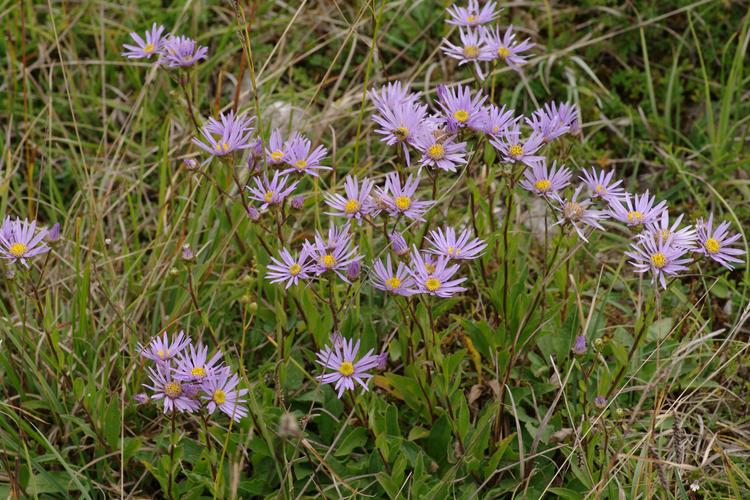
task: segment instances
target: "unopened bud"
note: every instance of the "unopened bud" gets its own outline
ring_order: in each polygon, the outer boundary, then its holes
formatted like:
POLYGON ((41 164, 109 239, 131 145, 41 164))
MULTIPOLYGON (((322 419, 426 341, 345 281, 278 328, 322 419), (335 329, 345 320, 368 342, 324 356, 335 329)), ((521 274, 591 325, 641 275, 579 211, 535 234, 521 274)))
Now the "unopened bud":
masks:
POLYGON ((305 199, 304 195, 298 195, 292 198, 291 205, 293 209, 299 210, 303 207, 305 199))
POLYGON ((180 272, 178 268, 176 267, 172 267, 169 271, 170 275, 175 276, 177 276, 179 273, 180 272))
POLYGON ((253 314, 257 312, 258 306, 257 302, 253 302, 255 301, 248 303, 248 309, 251 314, 253 314))
POLYGON ((133 396, 133 400, 138 404, 146 404, 150 402, 150 397, 145 393, 138 393, 133 396))
POLYGON ((61 233, 60 223, 55 223, 48 232, 46 236, 46 241, 49 243, 56 243, 60 239, 61 233))
POLYGON ((258 221, 260 218, 260 212, 253 206, 248 206, 247 209, 247 214, 251 221, 258 221))
POLYGON ((574 354, 580 356, 585 354, 587 350, 587 345, 586 338, 583 334, 576 337, 574 347, 573 345, 572 351, 574 354))
POLYGON ((358 279, 360 274, 361 268, 359 261, 352 261, 347 267, 346 273, 347 277, 350 281, 354 281, 358 279))
POLYGON ((389 238, 391 243, 391 247, 395 254, 399 256, 406 255, 409 251, 408 246, 403 236, 399 233, 394 231, 391 234, 389 238))
POLYGON ((193 171, 198 169, 199 164, 198 164, 197 160, 196 160, 192 158, 187 158, 183 160, 183 163, 187 170, 193 171))
POLYGON ((182 259, 186 261, 190 261, 194 260, 195 257, 193 252, 189 244, 185 244, 182 248, 182 259))
POLYGON ((597 408, 602 409, 606 407, 608 402, 606 398, 601 395, 599 395, 595 397, 594 403, 597 408))

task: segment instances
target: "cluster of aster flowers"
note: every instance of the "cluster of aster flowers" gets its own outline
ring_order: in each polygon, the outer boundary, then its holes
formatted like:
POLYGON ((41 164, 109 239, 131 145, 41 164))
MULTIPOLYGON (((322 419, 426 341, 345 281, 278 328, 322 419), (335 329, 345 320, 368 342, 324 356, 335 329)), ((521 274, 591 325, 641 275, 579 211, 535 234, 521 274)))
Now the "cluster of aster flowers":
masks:
POLYGON ((528 39, 520 40, 512 25, 508 26, 504 31, 498 26, 493 27, 487 26, 495 22, 501 11, 496 9, 496 3, 492 0, 480 8, 478 0, 469 0, 467 7, 455 5, 446 9, 449 15, 447 23, 458 27, 460 43, 455 44, 447 39, 443 39, 442 50, 445 55, 458 61, 459 66, 472 63, 480 80, 486 78, 481 63, 490 61, 494 64, 498 61, 503 62, 512 69, 519 72, 521 67, 527 62, 527 52, 535 46, 528 39))
POLYGON ((7 215, 0 226, 0 257, 12 263, 19 263, 28 268, 30 258, 46 253, 50 250, 49 243, 53 243, 60 238, 60 227, 58 223, 49 229, 38 227, 36 220, 29 221, 26 219, 22 220, 18 218, 14 219, 7 215))
POLYGON ((180 332, 169 337, 165 331, 162 336, 156 336, 145 346, 138 345, 141 356, 154 364, 146 368, 149 380, 144 386, 152 393, 136 395, 136 401, 163 400, 163 413, 178 412, 192 413, 204 409, 211 415, 218 409, 236 421, 248 415, 244 397, 247 393, 247 389, 240 389, 240 378, 222 363, 222 353, 218 351, 209 357, 208 347, 199 343, 196 347, 184 332, 180 332))
POLYGON ((157 64, 170 68, 187 68, 193 66, 202 59, 206 59, 208 51, 207 47, 201 46, 194 40, 188 37, 165 33, 165 27, 154 23, 150 30, 146 31, 144 37, 135 32, 131 32, 130 36, 135 44, 122 44, 125 51, 122 55, 129 59, 150 59, 154 56, 157 64))

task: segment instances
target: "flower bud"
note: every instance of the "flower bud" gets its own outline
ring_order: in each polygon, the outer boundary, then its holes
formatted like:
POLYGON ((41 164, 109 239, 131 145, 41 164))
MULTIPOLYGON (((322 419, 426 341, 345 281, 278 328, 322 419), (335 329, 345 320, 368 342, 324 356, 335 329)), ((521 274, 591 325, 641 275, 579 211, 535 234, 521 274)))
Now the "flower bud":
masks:
POLYGON ((183 160, 183 163, 187 170, 193 171, 198 169, 199 165, 197 161, 193 158, 187 158, 183 160))
POLYGON ((172 267, 169 271, 170 275, 172 276, 176 276, 179 274, 180 270, 176 267, 172 267))
POLYGON ((297 195, 292 199, 291 204, 292 208, 299 210, 303 207, 305 199, 304 195, 297 195))
POLYGON ((55 243, 60 240, 61 232, 60 223, 55 223, 49 230, 46 236, 46 241, 49 243, 55 243))
POLYGON ((5 271, 5 279, 11 281, 15 279, 16 272, 15 269, 11 268, 7 268, 5 271))
POLYGON ((594 340, 593 345, 596 350, 599 351, 601 350, 604 344, 604 341, 600 338, 598 338, 594 340))
POLYGON ((182 258, 183 260, 188 262, 193 261, 195 257, 193 252, 189 244, 186 243, 182 248, 182 258))
POLYGON ((352 261, 347 267, 346 273, 347 277, 350 281, 354 281, 358 279, 361 271, 361 266, 359 261, 352 261))
POLYGON ((606 398, 601 395, 597 395, 594 401, 594 404, 597 408, 602 409, 606 407, 608 402, 606 398))
POLYGON ((585 354, 587 350, 587 346, 586 337, 583 335, 577 335, 575 341, 572 351, 575 355, 581 356, 585 354))
POLYGON ((133 400, 138 404, 146 404, 150 402, 150 397, 145 393, 138 393, 133 396, 133 400))
POLYGON ((386 352, 381 352, 377 357, 377 362, 376 369, 381 371, 386 369, 388 360, 388 353, 386 352))
POLYGON ((253 314, 257 312, 258 306, 257 302, 253 302, 255 301, 248 303, 248 309, 251 314, 253 314))
POLYGON ((389 237, 392 249, 396 255, 401 256, 406 255, 409 251, 408 246, 403 236, 400 233, 393 231, 389 237))
POLYGON ((331 343, 334 347, 343 345, 344 339, 342 335, 338 331, 334 331, 331 335, 330 337, 330 341, 331 343))
POLYGON ((260 218, 260 213, 256 208, 252 206, 248 206, 247 209, 247 214, 251 221, 258 221, 260 218))

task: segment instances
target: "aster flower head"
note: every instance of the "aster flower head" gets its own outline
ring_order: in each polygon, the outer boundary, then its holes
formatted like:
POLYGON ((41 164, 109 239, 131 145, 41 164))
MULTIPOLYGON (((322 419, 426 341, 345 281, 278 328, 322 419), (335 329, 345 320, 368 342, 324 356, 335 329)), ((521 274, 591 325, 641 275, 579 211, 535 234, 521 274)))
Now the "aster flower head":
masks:
POLYGON ((581 132, 581 124, 578 110, 574 104, 570 103, 560 103, 557 107, 553 101, 550 106, 550 111, 554 113, 559 118, 561 122, 567 125, 569 133, 576 135, 581 132))
POLYGON ((677 276, 679 272, 689 269, 684 265, 691 262, 691 258, 683 258, 686 250, 673 245, 673 235, 666 238, 640 238, 633 243, 630 250, 624 254, 632 259, 631 264, 635 267, 635 271, 639 273, 652 272, 652 284, 658 280, 662 287, 666 290, 666 276, 677 276))
POLYGON ((161 53, 165 40, 163 34, 165 30, 164 26, 153 23, 151 29, 145 32, 145 40, 135 32, 131 32, 130 36, 137 45, 123 44, 125 51, 122 55, 130 59, 141 59, 143 58, 150 59, 152 55, 161 53))
POLYGON ((0 229, 0 258, 6 259, 12 262, 19 262, 28 268, 28 259, 37 255, 43 254, 49 251, 49 247, 45 241, 48 231, 43 228, 37 230, 37 224, 36 220, 29 221, 25 219, 23 221, 19 218, 13 220, 7 215, 0 229))
POLYGON ((500 108, 491 103, 485 110, 483 114, 484 122, 484 133, 494 137, 502 135, 507 127, 517 122, 513 109, 506 109, 505 105, 500 108))
POLYGON ((542 156, 541 160, 533 162, 531 168, 524 171, 524 178, 520 183, 521 187, 537 195, 547 198, 555 198, 559 197, 559 192, 569 185, 572 174, 570 170, 563 166, 558 169, 555 160, 550 171, 547 167, 546 159, 542 156))
POLYGON ((402 234, 398 232, 394 231, 389 236, 389 240, 393 251, 396 255, 401 256, 405 255, 409 253, 409 248, 402 234))
POLYGON ((197 41, 185 36, 172 36, 167 38, 163 45, 160 62, 171 68, 176 68, 180 67, 184 68, 192 66, 202 59, 206 59, 208 50, 207 47, 198 45, 197 41))
POLYGON ((156 336, 152 339, 146 347, 138 344, 138 350, 143 357, 154 361, 163 363, 173 359, 180 354, 186 348, 191 344, 191 339, 182 331, 172 335, 172 341, 169 340, 166 330, 162 337, 156 336))
POLYGON ((620 199, 624 197, 625 193, 624 189, 621 185, 623 181, 619 179, 613 181, 614 173, 613 169, 608 172, 601 170, 598 171, 593 167, 590 172, 585 170, 583 171, 583 175, 578 177, 584 182, 591 194, 592 198, 600 198, 606 202, 610 202, 614 199, 620 199))
POLYGON ((382 136, 381 141, 391 146, 401 144, 407 165, 411 164, 408 145, 413 145, 415 138, 425 133, 425 123, 427 106, 412 99, 404 98, 398 102, 389 102, 394 98, 376 101, 376 113, 371 116, 378 127, 374 132, 382 136))
POLYGON ((423 154, 419 162, 420 166, 428 166, 435 167, 448 172, 455 172, 458 165, 466 164, 466 142, 455 142, 454 136, 444 134, 438 132, 422 134, 415 141, 415 148, 423 154))
POLYGON ((248 117, 244 114, 235 115, 231 109, 228 113, 222 113, 219 121, 212 117, 201 129, 203 140, 193 137, 192 142, 205 151, 212 155, 221 157, 232 154, 236 151, 249 148, 254 145, 251 137, 254 130, 252 126, 253 117, 248 117))
POLYGON ((578 186, 569 200, 558 199, 558 205, 554 207, 559 211, 561 215, 558 221, 554 225, 568 223, 572 225, 581 239, 588 241, 584 234, 584 226, 587 226, 598 229, 603 230, 600 221, 608 216, 607 212, 602 210, 595 210, 590 208, 592 201, 588 199, 580 201, 578 199, 583 186, 578 186))
POLYGON ((319 175, 318 170, 332 170, 331 167, 321 165, 320 162, 327 154, 327 150, 324 146, 319 145, 311 151, 311 141, 303 136, 297 134, 287 142, 287 158, 283 161, 290 167, 282 171, 284 174, 292 172, 307 173, 316 177, 319 175))
POLYGON ((176 357, 176 368, 174 372, 174 378, 179 381, 196 383, 200 384, 208 378, 216 375, 222 364, 221 359, 222 353, 217 351, 209 360, 208 355, 208 347, 199 343, 197 348, 191 343, 186 350, 176 357))
POLYGON ((656 222, 666 208, 666 204, 665 200, 655 205, 656 196, 649 196, 648 190, 640 195, 635 195, 632 199, 629 193, 625 193, 624 203, 619 199, 610 199, 610 213, 613 218, 625 224, 630 227, 639 227, 656 222))
POLYGON ((356 220, 361 224, 361 217, 378 212, 370 196, 372 190, 374 186, 374 182, 366 178, 362 180, 361 188, 357 177, 348 176, 345 178, 344 189, 346 196, 336 193, 329 193, 325 194, 325 203, 334 210, 326 213, 329 215, 338 216, 356 220))
POLYGON ((495 137, 491 137, 490 142, 493 147, 501 153, 504 161, 510 163, 521 162, 528 166, 533 167, 534 163, 541 161, 543 157, 536 154, 543 145, 544 141, 540 133, 536 132, 532 132, 530 136, 524 140, 521 139, 521 133, 519 125, 516 123, 507 127, 502 133, 495 137))
POLYGON ((153 400, 163 399, 163 409, 164 413, 169 413, 175 411, 191 413, 198 410, 200 406, 199 402, 194 398, 197 393, 191 385, 176 379, 172 376, 171 368, 167 364, 157 363, 155 367, 147 366, 147 374, 150 380, 150 384, 144 384, 144 387, 150 389, 155 393, 150 396, 153 400))
POLYGON ((486 98, 480 90, 473 97, 469 86, 457 85, 450 88, 443 85, 438 85, 436 91, 438 99, 438 104, 442 111, 442 118, 446 126, 447 131, 451 133, 456 132, 459 128, 468 127, 482 132, 484 123, 482 110, 482 106, 486 98))
POLYGON ((459 61, 459 66, 469 63, 474 63, 477 74, 481 80, 484 80, 484 74, 480 65, 480 61, 488 61, 494 59, 494 54, 490 48, 486 45, 484 38, 478 30, 470 29, 459 29, 461 44, 459 45, 452 44, 448 39, 444 39, 441 48, 444 54, 449 57, 459 61))
POLYGON ((572 109, 573 117, 577 116, 575 109, 572 105, 562 104, 559 107, 554 101, 546 104, 541 108, 533 112, 531 117, 526 118, 526 122, 532 129, 540 134, 545 142, 549 142, 571 131, 571 121, 569 109, 572 109), (560 115, 558 109, 565 109, 566 115, 560 115))
POLYGON ((416 104, 419 98, 419 94, 412 92, 408 85, 404 85, 399 81, 386 83, 378 89, 372 89, 368 92, 368 96, 377 110, 393 109, 404 103, 416 104))
POLYGON ((638 235, 642 238, 663 239, 672 238, 672 245, 678 248, 689 250, 695 246, 696 232, 694 228, 690 225, 680 228, 680 224, 685 214, 680 214, 670 226, 668 210, 663 210, 659 218, 653 222, 646 225, 646 230, 638 235))
POLYGON ((468 0, 468 6, 464 7, 456 5, 447 8, 446 10, 450 17, 445 23, 457 26, 468 27, 473 27, 492 22, 499 14, 501 10, 496 10, 496 2, 492 1, 488 2, 480 9, 478 0, 468 0))
POLYGON ((696 224, 697 232, 697 241, 698 245, 695 251, 710 258, 726 268, 730 270, 734 269, 733 263, 739 263, 743 261, 737 257, 745 253, 743 249, 732 247, 741 237, 739 233, 732 235, 729 234, 730 223, 726 220, 714 228, 713 221, 713 214, 710 214, 708 220, 699 219, 696 224))
POLYGON ((366 382, 372 375, 368 371, 377 367, 379 363, 378 355, 373 355, 374 350, 370 349, 367 353, 357 360, 360 344, 358 339, 355 344, 352 339, 345 339, 339 344, 334 344, 333 349, 327 346, 317 353, 317 364, 334 371, 315 377, 324 384, 334 384, 339 400, 347 389, 351 391, 355 390, 355 381, 367 391, 368 389, 366 382))
POLYGON ((244 397, 248 393, 248 389, 239 389, 240 381, 237 375, 232 373, 230 369, 226 367, 220 370, 211 377, 207 378, 203 385, 204 394, 202 398, 208 402, 206 408, 209 414, 213 414, 217 408, 235 421, 239 421, 248 414, 244 397))
POLYGON ((520 42, 516 39, 516 35, 511 24, 507 29, 504 34, 500 34, 500 28, 496 27, 494 32, 482 28, 486 44, 497 60, 503 61, 512 69, 516 71, 520 71, 520 67, 527 63, 528 54, 523 54, 535 46, 528 38, 520 42))
POLYGON ((317 231, 313 244, 306 241, 303 247, 312 260, 311 269, 317 276, 329 272, 333 272, 345 282, 349 282, 346 273, 348 267, 352 262, 361 260, 362 256, 357 254, 358 250, 357 246, 352 244, 352 236, 349 232, 350 227, 348 223, 339 230, 332 224, 330 225, 327 239, 323 238, 321 234, 317 231))
POLYGON ((440 228, 431 231, 427 239, 431 247, 428 251, 432 254, 455 260, 470 260, 479 258, 488 244, 479 238, 471 238, 470 230, 464 229, 457 237, 454 227, 446 227, 444 230, 440 228))
POLYGON ((280 172, 275 171, 273 177, 270 182, 266 173, 264 173, 262 178, 256 176, 254 179, 255 187, 247 186, 250 198, 262 203, 261 209, 265 209, 270 205, 280 205, 297 187, 299 181, 295 181, 288 185, 288 176, 281 176, 280 172))
POLYGON ((408 267, 402 262, 397 263, 395 271, 389 254, 387 254, 385 263, 380 259, 373 262, 373 273, 371 277, 371 281, 374 288, 389 293, 405 296, 409 296, 417 293, 414 281, 410 274, 408 267))
POLYGON ((271 257, 272 263, 267 266, 268 270, 266 277, 272 283, 285 283, 285 289, 298 284, 299 280, 308 280, 313 273, 313 266, 309 259, 309 255, 304 247, 297 258, 285 248, 280 249, 280 258, 271 257))
POLYGON ((281 133, 279 129, 272 130, 269 140, 269 146, 266 150, 266 158, 268 163, 272 165, 277 165, 284 162, 288 153, 288 148, 284 141, 283 141, 281 133))
POLYGON ((458 264, 449 265, 450 259, 443 256, 439 256, 433 265, 428 266, 429 263, 418 250, 415 245, 412 251, 411 258, 412 266, 410 272, 415 282, 418 292, 445 298, 450 297, 467 289, 459 285, 467 279, 465 278, 451 279, 459 268, 458 264))
POLYGON ((401 215, 413 220, 424 221, 422 214, 434 203, 430 201, 418 201, 413 199, 419 184, 419 176, 414 177, 410 175, 402 187, 398 172, 393 172, 386 175, 385 185, 383 189, 378 188, 379 197, 386 207, 389 213, 394 216, 401 215))

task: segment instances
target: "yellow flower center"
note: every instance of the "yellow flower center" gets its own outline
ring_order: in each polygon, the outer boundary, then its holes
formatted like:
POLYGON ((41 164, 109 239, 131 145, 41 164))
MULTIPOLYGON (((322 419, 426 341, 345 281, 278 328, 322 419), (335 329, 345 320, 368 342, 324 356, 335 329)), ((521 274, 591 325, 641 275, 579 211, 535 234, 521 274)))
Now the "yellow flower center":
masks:
POLYGON ((225 153, 229 150, 229 146, 228 143, 225 142, 220 144, 218 142, 215 146, 216 150, 220 153, 225 153))
POLYGON ((157 349, 157 354, 161 359, 165 359, 165 356, 169 355, 169 350, 165 351, 161 349, 159 349, 158 351, 157 349))
POLYGON ((401 141, 405 140, 409 135, 409 130, 405 127, 397 127, 394 131, 393 129, 393 134, 401 141))
POLYGON ((476 16, 472 14, 473 15, 469 15, 466 19, 467 24, 468 23, 472 23, 476 21, 476 16))
POLYGON ((202 367, 194 367, 191 371, 191 375, 202 378, 206 376, 206 370, 202 367))
POLYGON ((436 143, 432 145, 427 149, 427 155, 430 159, 435 160, 439 160, 445 157, 445 149, 444 144, 436 143))
POLYGON ((175 381, 167 383, 164 388, 164 392, 166 396, 173 399, 179 397, 182 393, 182 388, 180 383, 175 381))
POLYGON ((308 165, 307 161, 304 159, 300 159, 296 161, 294 165, 299 171, 304 170, 308 165))
POLYGON ((324 267, 328 269, 330 269, 334 267, 336 263, 336 261, 334 257, 330 254, 326 254, 321 258, 321 262, 324 267))
POLYGON ((294 276, 298 275, 301 271, 302 269, 300 265, 296 263, 294 263, 289 269, 289 273, 293 276, 294 276))
POLYGON ((628 212, 627 217, 627 218, 630 223, 636 222, 640 223, 643 217, 643 214, 639 211, 636 210, 628 212))
POLYGON ((453 113, 453 116, 458 122, 463 123, 467 121, 469 117, 469 113, 466 110, 460 109, 453 113))
POLYGON ((226 399, 226 393, 221 389, 216 389, 213 394, 213 398, 212 396, 213 401, 217 404, 221 404, 225 403, 226 399))
POLYGON ((551 181, 547 179, 543 179, 536 181, 534 185, 538 191, 543 192, 544 192, 548 191, 551 187, 551 181))
POLYGON ((347 201, 345 205, 344 210, 346 214, 356 214, 359 209, 360 205, 359 201, 354 199, 351 199, 347 201))
POLYGON ((492 132, 493 134, 497 134, 499 132, 500 128, 499 126, 495 125, 494 127, 493 125, 492 132))
POLYGON ((601 193, 604 189, 604 186, 601 184, 597 184, 595 190, 597 193, 601 193))
POLYGON ((395 276, 391 278, 386 280, 386 283, 389 287, 394 289, 400 287, 401 283, 401 280, 397 277, 395 276))
POLYGON ((713 254, 717 253, 720 249, 721 248, 720 244, 717 240, 713 238, 710 238, 706 240, 705 245, 706 250, 711 254, 713 254))
POLYGON ((27 246, 23 243, 18 242, 11 245, 8 251, 12 256, 17 257, 21 257, 26 254, 27 246))
POLYGON ((266 192, 264 196, 264 199, 266 203, 270 203, 272 200, 274 195, 273 191, 270 191, 270 190, 266 192))
POLYGON ((408 209, 411 205, 412 202, 410 198, 406 196, 397 196, 394 201, 396 206, 399 210, 404 211, 408 209))
POLYGON ((464 57, 467 59, 475 58, 478 56, 479 52, 479 48, 475 45, 468 45, 463 48, 464 57))
POLYGON ((430 274, 434 273, 436 269, 435 265, 431 263, 425 263, 425 267, 426 271, 430 274))
POLYGON ((518 157, 522 155, 523 155, 523 146, 520 144, 515 144, 509 147, 509 154, 514 157, 518 157))
POLYGON ((441 285, 441 282, 437 279, 433 277, 429 277, 425 282, 425 285, 427 289, 431 292, 433 292, 439 289, 441 285))
POLYGON ((147 43, 143 48, 143 52, 146 53, 150 53, 154 51, 155 49, 155 48, 154 44, 150 43, 147 43))
POLYGON ((657 252, 651 256, 651 261, 654 267, 658 269, 662 268, 666 265, 667 261, 666 257, 663 253, 659 252, 657 252))
POLYGON ((567 202, 563 208, 563 213, 565 217, 572 220, 578 218, 583 215, 584 211, 583 207, 579 204, 574 202, 567 202))
POLYGON ((505 47, 502 46, 497 49, 497 53, 499 57, 504 59, 506 58, 510 55, 510 51, 505 47))
POLYGON ((458 256, 460 253, 460 249, 452 246, 448 246, 447 251, 448 255, 458 256))
POLYGON ((340 366, 339 371, 342 375, 347 376, 351 376, 354 372, 354 368, 352 363, 348 361, 343 361, 340 366))
POLYGON ((281 161, 284 155, 285 154, 281 151, 273 151, 271 154, 271 158, 275 161, 281 161))

